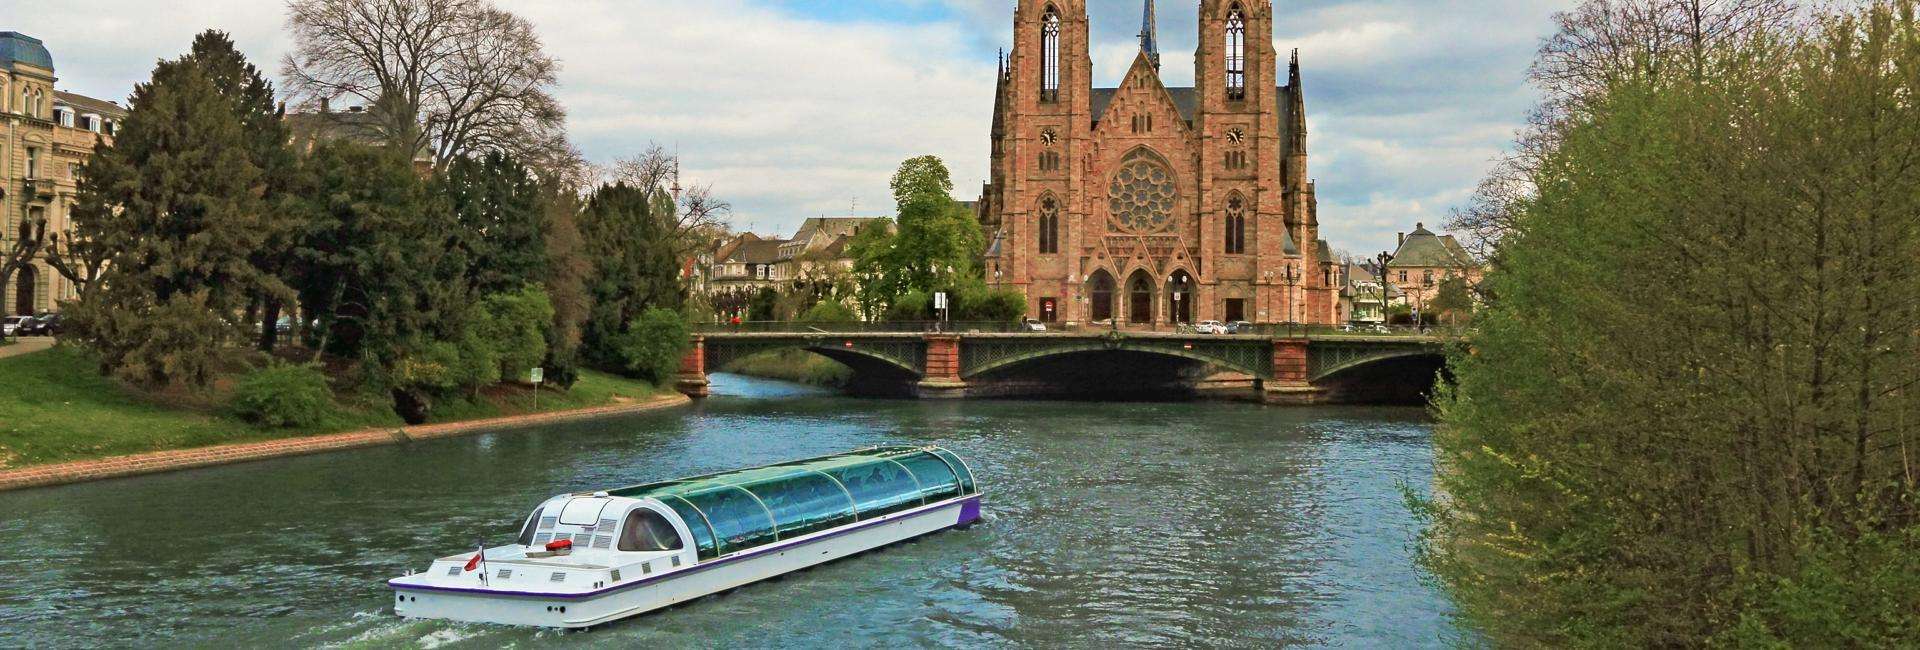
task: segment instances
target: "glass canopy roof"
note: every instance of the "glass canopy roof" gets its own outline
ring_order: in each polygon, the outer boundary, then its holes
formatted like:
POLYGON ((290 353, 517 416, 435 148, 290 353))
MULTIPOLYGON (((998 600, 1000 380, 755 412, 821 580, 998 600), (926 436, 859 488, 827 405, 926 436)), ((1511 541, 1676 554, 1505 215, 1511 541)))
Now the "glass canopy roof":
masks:
POLYGON ((613 496, 657 499, 676 511, 689 526, 702 560, 737 552, 978 492, 973 477, 963 459, 939 447, 889 446, 747 469, 634 486, 610 491, 613 496))

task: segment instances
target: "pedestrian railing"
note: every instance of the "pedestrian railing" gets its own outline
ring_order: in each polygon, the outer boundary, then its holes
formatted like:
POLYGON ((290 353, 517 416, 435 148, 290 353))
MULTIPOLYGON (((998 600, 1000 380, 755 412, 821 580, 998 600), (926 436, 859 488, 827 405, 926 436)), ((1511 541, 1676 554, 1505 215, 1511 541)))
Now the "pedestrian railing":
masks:
MULTIPOLYGON (((703 323, 692 326, 695 334, 918 334, 931 333, 978 334, 1028 333, 1079 334, 1100 334, 1104 333, 1143 334, 1206 335, 1190 324, 1152 326, 1103 323, 1058 322, 1036 325, 1020 322, 957 322, 933 321, 821 322, 768 321, 743 321, 736 323, 703 323)), ((1313 336, 1402 337, 1417 336, 1459 337, 1467 332, 1462 327, 1425 327, 1367 324, 1339 325, 1297 324, 1244 324, 1227 328, 1226 335, 1290 338, 1313 336)))

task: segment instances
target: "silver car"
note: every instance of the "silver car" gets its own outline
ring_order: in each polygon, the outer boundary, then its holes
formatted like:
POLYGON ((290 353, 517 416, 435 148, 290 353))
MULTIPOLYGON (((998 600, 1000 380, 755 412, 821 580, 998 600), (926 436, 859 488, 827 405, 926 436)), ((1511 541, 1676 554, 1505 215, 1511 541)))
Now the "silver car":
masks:
POLYGON ((28 316, 10 316, 0 320, 0 336, 14 336, 19 332, 20 328, 27 324, 34 317, 28 316))

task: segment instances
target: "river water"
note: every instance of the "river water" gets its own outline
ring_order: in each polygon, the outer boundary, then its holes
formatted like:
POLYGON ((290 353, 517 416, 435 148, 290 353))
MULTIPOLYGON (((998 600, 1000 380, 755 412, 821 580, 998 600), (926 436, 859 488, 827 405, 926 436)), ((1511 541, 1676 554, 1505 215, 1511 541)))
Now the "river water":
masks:
POLYGON ((1224 403, 931 402, 854 400, 786 384, 718 375, 715 397, 686 410, 0 495, 0 647, 311 646, 352 647, 926 647, 1113 647, 1117 645, 1423 647, 1451 642, 1446 598, 1422 582, 1408 555, 1414 522, 1403 503, 1403 488, 1426 491, 1433 473, 1429 422, 1418 408, 1287 409, 1224 403), (397 619, 383 580, 486 541, 503 544, 535 503, 555 493, 616 486, 834 452, 879 443, 937 443, 967 457, 986 495, 984 523, 583 633, 397 619))

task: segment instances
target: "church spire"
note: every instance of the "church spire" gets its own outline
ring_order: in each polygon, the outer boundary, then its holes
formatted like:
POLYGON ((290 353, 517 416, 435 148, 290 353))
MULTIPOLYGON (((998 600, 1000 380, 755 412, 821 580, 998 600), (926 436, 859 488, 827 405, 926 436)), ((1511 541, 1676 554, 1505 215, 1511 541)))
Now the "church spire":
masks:
POLYGON ((1154 0, 1145 0, 1143 15, 1143 26, 1139 36, 1141 52, 1147 56, 1150 64, 1158 70, 1160 66, 1160 56, 1157 46, 1157 23, 1154 0))

